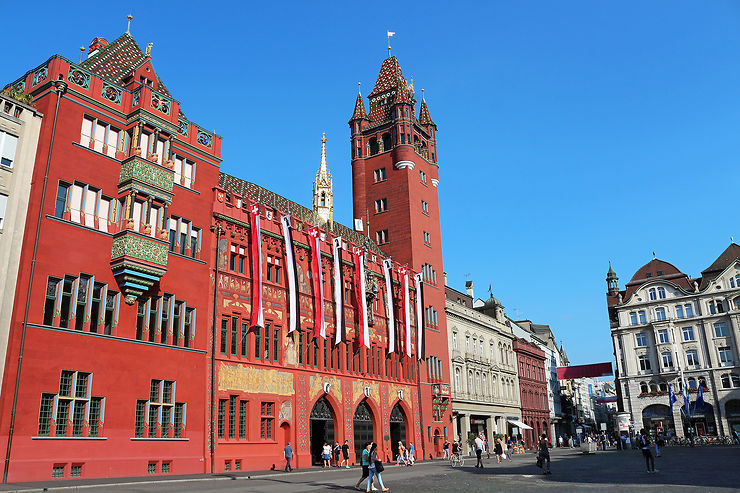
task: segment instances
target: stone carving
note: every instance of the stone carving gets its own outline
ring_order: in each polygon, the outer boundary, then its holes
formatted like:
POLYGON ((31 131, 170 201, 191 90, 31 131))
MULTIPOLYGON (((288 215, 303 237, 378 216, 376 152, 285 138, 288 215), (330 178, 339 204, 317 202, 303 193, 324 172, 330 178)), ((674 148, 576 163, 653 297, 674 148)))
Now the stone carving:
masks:
POLYGON ((309 401, 313 401, 316 396, 326 393, 334 397, 338 402, 342 402, 343 400, 341 392, 341 380, 337 377, 332 377, 310 376, 309 393, 309 401), (328 392, 325 392, 325 384, 329 384, 328 388, 328 392))
POLYGON ((357 380, 352 381, 352 402, 355 403, 359 400, 368 397, 372 397, 378 401, 380 395, 379 390, 379 386, 378 382, 367 381, 357 380), (367 390, 369 395, 365 394, 366 388, 367 390))

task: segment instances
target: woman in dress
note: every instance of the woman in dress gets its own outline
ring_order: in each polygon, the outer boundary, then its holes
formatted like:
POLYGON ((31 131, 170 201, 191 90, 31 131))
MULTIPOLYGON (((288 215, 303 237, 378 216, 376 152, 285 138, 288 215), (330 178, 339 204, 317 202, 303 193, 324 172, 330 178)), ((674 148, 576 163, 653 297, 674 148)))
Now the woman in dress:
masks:
POLYGON ((495 442, 495 446, 494 451, 496 456, 497 462, 499 465, 502 461, 503 449, 503 445, 501 439, 497 438, 495 442))

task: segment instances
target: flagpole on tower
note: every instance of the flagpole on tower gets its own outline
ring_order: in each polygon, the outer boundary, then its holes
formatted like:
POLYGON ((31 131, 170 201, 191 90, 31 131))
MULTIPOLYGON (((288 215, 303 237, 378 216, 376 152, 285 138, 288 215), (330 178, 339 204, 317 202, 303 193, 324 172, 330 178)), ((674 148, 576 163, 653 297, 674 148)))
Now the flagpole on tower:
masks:
POLYGON ((387 42, 388 58, 392 57, 391 56, 391 51, 390 38, 396 34, 395 32, 389 31, 387 29, 387 42))

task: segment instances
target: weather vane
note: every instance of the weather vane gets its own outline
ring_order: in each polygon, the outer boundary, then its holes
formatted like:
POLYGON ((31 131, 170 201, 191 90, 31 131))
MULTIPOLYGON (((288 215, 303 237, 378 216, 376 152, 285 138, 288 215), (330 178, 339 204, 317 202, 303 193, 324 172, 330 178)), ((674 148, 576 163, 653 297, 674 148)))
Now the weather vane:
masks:
POLYGON ((387 44, 388 56, 390 59, 391 55, 391 51, 390 38, 394 36, 396 33, 391 31, 387 31, 387 44))

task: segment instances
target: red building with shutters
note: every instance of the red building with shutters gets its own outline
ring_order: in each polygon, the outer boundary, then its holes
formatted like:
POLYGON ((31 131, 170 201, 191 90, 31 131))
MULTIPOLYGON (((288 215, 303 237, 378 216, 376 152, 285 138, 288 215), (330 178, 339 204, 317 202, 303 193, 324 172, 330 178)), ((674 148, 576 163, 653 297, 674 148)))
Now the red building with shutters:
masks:
POLYGON ((534 344, 520 338, 514 340, 513 348, 517 356, 518 366, 522 421, 533 429, 524 431, 523 436, 526 448, 534 448, 542 433, 548 433, 548 438, 552 439, 549 435, 549 412, 547 378, 545 371, 545 353, 534 344))
POLYGON ((29 203, 16 300, 12 316, 7 359, 0 400, 0 431, 4 452, 11 438, 4 480, 17 481, 204 472, 203 458, 206 450, 207 358, 210 303, 202 294, 208 291, 210 235, 202 233, 211 225, 210 197, 218 176, 221 139, 187 119, 180 106, 157 75, 149 53, 143 53, 128 32, 111 42, 95 37, 85 60, 76 64, 56 54, 12 83, 34 96, 33 105, 44 114, 29 203))
POLYGON ((282 449, 289 440, 295 451, 294 467, 310 467, 325 440, 349 441, 351 464, 364 441, 376 441, 387 460, 393 459, 399 441, 414 445, 417 459, 439 456, 451 422, 444 295, 435 273, 443 272, 437 192, 436 128, 422 99, 417 119, 413 87, 405 82, 395 56, 383 61, 367 114, 359 95, 351 121, 354 210, 363 225, 355 231, 332 220, 330 188, 308 210, 255 184, 219 172, 221 138, 190 122, 154 70, 149 48, 143 53, 128 32, 111 42, 95 37, 85 61, 76 64, 56 54, 13 83, 34 96, 34 105, 45 115, 36 162, 21 262, 30 267, 19 274, 17 299, 29 300, 14 307, 0 406, 0 435, 8 451, 4 481, 201 473, 282 467, 282 449), (261 279, 264 322, 252 324, 255 277, 261 279), (259 215, 260 258, 254 259, 250 210, 256 205, 259 215), (342 286, 334 290, 334 238, 342 237, 338 262, 342 286), (320 306, 326 319, 326 337, 313 335, 320 306), (365 299, 369 341, 362 345, 361 300, 365 299), (321 263, 323 306, 314 288, 316 264, 321 263), (341 292, 343 323, 335 325, 337 293, 341 292), (292 248, 287 247, 281 221, 287 215, 292 248), (312 228, 317 228, 320 262, 316 262, 312 228), (404 302, 404 268, 408 271, 408 308, 404 302), (390 264, 390 306, 384 264, 390 264), (295 294, 288 284, 288 271, 295 272, 295 294), (417 314, 425 321, 419 340, 417 314), (353 247, 363 247, 363 257, 351 254, 353 247), (298 310, 290 315, 293 298, 298 310))

